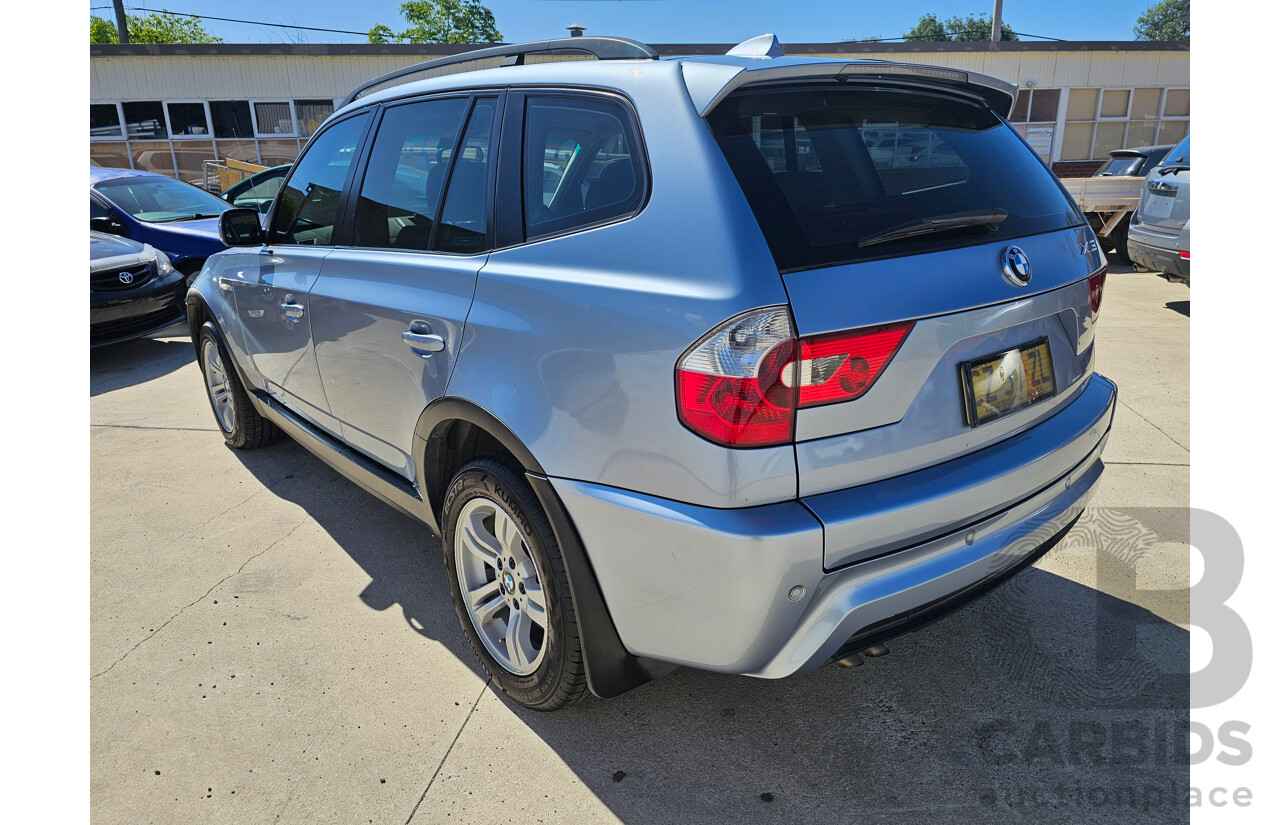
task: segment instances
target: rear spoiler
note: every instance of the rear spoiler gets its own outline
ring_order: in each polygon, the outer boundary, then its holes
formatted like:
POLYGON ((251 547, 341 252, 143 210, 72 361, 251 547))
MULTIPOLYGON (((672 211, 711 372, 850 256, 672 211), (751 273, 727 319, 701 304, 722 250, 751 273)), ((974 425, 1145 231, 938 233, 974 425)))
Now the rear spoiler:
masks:
POLYGON ((1015 84, 982 74, 941 67, 870 60, 810 62, 754 68, 690 60, 683 61, 681 66, 687 90, 698 114, 703 117, 733 91, 744 85, 766 82, 831 77, 853 79, 877 79, 951 88, 979 98, 1001 117, 1007 117, 1011 111, 1018 88, 1015 84))

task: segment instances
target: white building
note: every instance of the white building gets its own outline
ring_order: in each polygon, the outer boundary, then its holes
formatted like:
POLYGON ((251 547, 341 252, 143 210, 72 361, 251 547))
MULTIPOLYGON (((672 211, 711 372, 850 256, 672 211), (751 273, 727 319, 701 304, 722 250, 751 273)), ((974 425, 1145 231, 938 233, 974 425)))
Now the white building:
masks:
MULTIPOLYGON (((193 180, 200 177, 202 160, 229 157, 272 165, 292 162, 307 138, 351 89, 372 77, 410 64, 478 47, 449 45, 295 44, 91 45, 90 159, 99 165, 148 169, 193 180)), ((1061 176, 1090 174, 1112 148, 1177 142, 1189 131, 1189 44, 1141 42, 1017 42, 991 43, 861 43, 793 44, 785 47, 788 54, 890 60, 943 66, 989 74, 1018 84, 1020 91, 1010 119, 1061 176)), ((663 55, 725 53, 731 44, 674 44, 652 46, 663 55)))

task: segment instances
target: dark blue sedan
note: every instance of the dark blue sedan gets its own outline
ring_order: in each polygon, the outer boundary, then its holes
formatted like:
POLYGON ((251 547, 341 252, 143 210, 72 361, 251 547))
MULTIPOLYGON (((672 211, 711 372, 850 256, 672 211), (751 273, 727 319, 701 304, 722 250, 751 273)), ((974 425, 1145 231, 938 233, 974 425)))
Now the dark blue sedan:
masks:
POLYGON ((90 166, 91 202, 90 229, 129 238, 152 246, 164 252, 190 284, 208 256, 225 248, 218 235, 218 216, 231 207, 227 202, 204 190, 162 175, 141 171, 90 166))

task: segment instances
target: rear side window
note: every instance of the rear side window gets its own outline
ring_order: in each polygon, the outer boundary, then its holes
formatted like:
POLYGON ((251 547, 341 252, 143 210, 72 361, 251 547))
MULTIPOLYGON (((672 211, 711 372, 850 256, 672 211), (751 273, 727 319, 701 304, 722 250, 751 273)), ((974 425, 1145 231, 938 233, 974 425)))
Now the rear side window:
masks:
POLYGON ((484 250, 487 230, 486 199, 487 170, 492 159, 491 141, 496 103, 491 97, 478 100, 471 115, 450 176, 435 247, 439 252, 472 253, 484 250))
POLYGON ((468 98, 451 98, 412 103, 389 108, 383 117, 373 144, 356 209, 354 246, 428 251, 449 166, 470 102, 468 98))
POLYGON ((644 177, 635 135, 624 109, 614 102, 596 99, 530 96, 526 103, 523 184, 525 235, 530 238, 560 233, 629 215, 638 209, 644 197, 644 177))
POLYGON ((363 113, 336 124, 317 137, 291 171, 286 184, 280 189, 272 225, 272 243, 325 246, 331 244, 343 187, 369 116, 363 113))
POLYGON ((979 103, 941 94, 844 86, 833 82, 828 85, 747 90, 728 96, 707 119, 758 221, 779 269, 784 272, 897 255, 912 254, 1057 230, 1080 223, 1080 217, 1040 160, 1000 118, 979 103), (923 234, 909 232, 933 218, 1004 212, 999 221, 923 234), (897 230, 908 230, 891 241, 880 237, 897 230))

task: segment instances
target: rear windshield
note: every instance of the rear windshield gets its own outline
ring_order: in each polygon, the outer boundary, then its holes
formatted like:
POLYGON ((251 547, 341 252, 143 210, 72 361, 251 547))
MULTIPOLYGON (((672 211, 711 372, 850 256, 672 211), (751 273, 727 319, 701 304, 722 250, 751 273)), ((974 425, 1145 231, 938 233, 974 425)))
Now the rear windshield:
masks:
POLYGON ((1138 173, 1145 158, 1138 156, 1125 156, 1111 159, 1108 165, 1095 174, 1095 176, 1132 176, 1138 173))
POLYGON ((1164 165, 1176 165, 1189 167, 1190 149, 1190 137, 1188 136, 1181 141, 1165 158, 1164 165))
POLYGON ((830 84, 746 90, 729 95, 707 119, 760 225, 779 270, 783 272, 997 241, 1061 229, 1083 221, 1044 165, 1012 129, 983 105, 943 94, 830 84), (890 231, 901 237, 882 238, 890 231))

